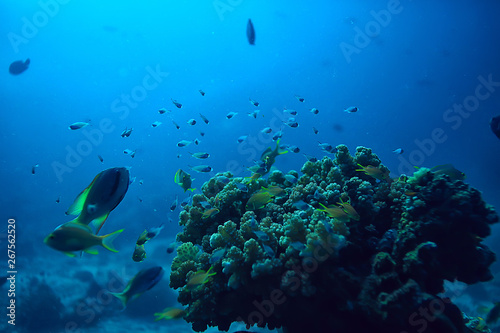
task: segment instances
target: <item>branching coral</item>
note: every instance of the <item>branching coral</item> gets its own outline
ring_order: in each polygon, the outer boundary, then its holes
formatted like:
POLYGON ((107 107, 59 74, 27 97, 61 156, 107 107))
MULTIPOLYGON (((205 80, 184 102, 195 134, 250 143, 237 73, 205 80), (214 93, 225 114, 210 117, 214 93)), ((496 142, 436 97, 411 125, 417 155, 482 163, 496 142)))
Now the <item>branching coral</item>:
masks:
MULTIPOLYGON (((479 192, 463 182, 422 168, 410 179, 389 179, 389 171, 369 148, 358 147, 355 156, 350 155, 345 145, 339 145, 334 161, 327 157, 317 162, 306 162, 301 170, 303 174, 293 185, 280 170, 272 172, 267 181, 263 179, 248 181, 225 174, 224 183, 216 176, 202 187, 204 196, 199 196, 181 214, 181 225, 185 228, 176 238, 183 243, 172 266, 171 286, 179 289, 179 301, 187 307, 186 319, 196 331, 203 331, 209 326, 217 326, 221 330, 227 330, 232 322, 237 321, 268 328, 285 327, 288 332, 320 331, 357 332, 372 330, 389 332, 414 331, 408 324, 421 307, 430 307, 434 320, 427 323, 427 332, 467 332, 458 309, 448 300, 439 298, 445 280, 458 280, 470 284, 492 279, 489 267, 496 257, 481 241, 490 234, 490 224, 498 222, 498 217, 493 208, 483 202, 479 192), (251 211, 246 211, 246 204, 251 196, 272 186, 279 186, 285 190, 251 211), (199 270, 207 271, 211 267, 215 275, 195 288, 186 288, 190 276, 199 270), (202 218, 203 208, 199 203, 206 201, 221 212, 206 219, 202 218)), ((291 171, 292 178, 299 175, 291 171)))

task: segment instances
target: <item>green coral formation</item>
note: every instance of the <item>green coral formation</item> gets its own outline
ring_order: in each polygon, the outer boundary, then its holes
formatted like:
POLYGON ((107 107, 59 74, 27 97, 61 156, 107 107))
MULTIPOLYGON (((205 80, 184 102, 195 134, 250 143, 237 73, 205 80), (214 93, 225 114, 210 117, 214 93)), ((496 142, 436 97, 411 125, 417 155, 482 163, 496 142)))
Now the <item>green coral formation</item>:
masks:
MULTIPOLYGON (((237 321, 268 328, 284 327, 287 333, 314 331, 350 332, 379 331, 389 332, 416 331, 425 323, 426 332, 468 332, 458 308, 448 299, 439 297, 445 280, 456 280, 471 284, 492 279, 489 267, 496 257, 481 241, 490 234, 490 225, 499 221, 496 212, 482 200, 480 193, 463 182, 422 168, 411 180, 388 178, 389 171, 370 149, 359 146, 352 157, 345 145, 339 145, 334 160, 326 157, 316 163, 306 161, 296 184, 289 182, 281 171, 272 171, 267 179, 247 180, 233 176, 229 173, 218 174, 202 187, 203 195, 194 195, 192 206, 187 206, 180 216, 183 229, 176 239, 183 242, 172 265, 170 286, 179 290, 179 301, 187 307, 185 318, 196 331, 204 331, 209 326, 217 326, 221 330, 228 330, 231 323, 237 321), (278 185, 284 190, 261 209, 246 211, 246 203, 253 194, 278 185), (188 287, 191 277, 199 270, 209 271, 217 273, 195 288, 188 287), (217 209, 218 213, 207 218, 201 214, 208 209, 204 202, 217 209), (427 309, 433 320, 424 317, 419 309, 427 309)), ((299 176, 297 172, 290 170, 289 175, 299 176)))

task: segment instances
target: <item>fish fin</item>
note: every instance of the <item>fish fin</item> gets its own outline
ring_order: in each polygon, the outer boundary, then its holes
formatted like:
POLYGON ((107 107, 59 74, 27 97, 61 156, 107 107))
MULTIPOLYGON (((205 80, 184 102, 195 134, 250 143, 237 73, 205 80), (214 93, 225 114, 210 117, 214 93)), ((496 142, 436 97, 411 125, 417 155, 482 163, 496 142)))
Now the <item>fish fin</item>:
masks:
POLYGON ((102 246, 109 250, 110 251, 114 252, 118 252, 118 250, 116 250, 113 244, 114 239, 122 232, 123 232, 124 229, 120 229, 112 233, 101 237, 102 241, 102 246))
POLYGON ((86 188, 77 196, 72 204, 65 213, 67 215, 79 215, 81 212, 83 208, 84 204, 89 192, 97 178, 100 177, 101 173, 99 173, 93 180, 87 188, 86 188))
POLYGON ((121 292, 123 293, 109 293, 119 299, 122 304, 123 308, 122 311, 125 310, 128 300, 127 295, 126 297, 125 292, 121 292))
POLYGON ((187 190, 194 192, 196 189, 197 188, 190 188, 187 190))
POLYGON ((76 254, 75 254, 71 252, 63 252, 64 254, 70 257, 76 257, 76 254))
POLYGON ((86 249, 83 251, 89 254, 97 255, 98 254, 98 250, 96 249, 86 249))
POLYGON ((109 211, 108 213, 102 216, 91 221, 89 225, 91 225, 94 230, 96 230, 95 232, 96 236, 100 230, 105 222, 109 214, 109 211))

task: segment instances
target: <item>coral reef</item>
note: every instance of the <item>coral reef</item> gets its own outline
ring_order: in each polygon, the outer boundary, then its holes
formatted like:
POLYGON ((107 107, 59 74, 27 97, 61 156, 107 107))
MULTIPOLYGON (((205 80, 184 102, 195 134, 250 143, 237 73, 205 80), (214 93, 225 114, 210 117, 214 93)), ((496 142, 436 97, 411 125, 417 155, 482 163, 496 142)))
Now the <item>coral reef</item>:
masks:
POLYGON ((283 327, 287 333, 311 331, 358 332, 366 331, 403 332, 468 332, 460 311, 448 298, 440 297, 445 280, 456 280, 471 284, 492 279, 489 267, 496 257, 481 241, 490 234, 490 225, 499 221, 494 209, 483 201, 479 192, 460 180, 422 168, 414 178, 389 179, 389 171, 369 148, 358 147, 353 157, 345 145, 339 145, 334 160, 326 157, 316 162, 306 162, 301 170, 302 176, 293 170, 284 175, 281 171, 270 172, 268 179, 245 180, 226 173, 217 175, 202 187, 203 195, 194 195, 192 206, 186 206, 180 216, 183 231, 177 235, 177 240, 183 242, 173 263, 170 286, 179 290, 179 302, 187 306, 185 318, 196 331, 204 331, 210 325, 226 331, 233 321, 270 328, 283 327), (263 203, 263 208, 246 210, 246 202, 259 191, 268 191, 272 199, 263 203), (188 288, 188 282, 198 270, 210 270, 216 274, 194 288, 188 288), (219 209, 217 214, 204 216, 203 212, 212 207, 219 209), (218 179, 228 180, 222 184, 218 179))

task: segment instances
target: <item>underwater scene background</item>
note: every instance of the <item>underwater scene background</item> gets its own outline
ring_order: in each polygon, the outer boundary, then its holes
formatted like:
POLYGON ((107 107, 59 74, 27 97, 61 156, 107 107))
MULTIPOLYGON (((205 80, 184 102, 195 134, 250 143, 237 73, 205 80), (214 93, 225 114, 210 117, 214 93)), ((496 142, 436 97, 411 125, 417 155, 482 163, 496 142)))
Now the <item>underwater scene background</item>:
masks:
POLYGON ((287 1, 233 0, 187 1, 1 0, 0 64, 5 68, 0 77, 2 154, 1 158, 0 295, 2 332, 184 332, 205 331, 294 332, 313 331, 340 332, 500 332, 499 266, 494 255, 499 249, 498 217, 493 209, 500 206, 500 129, 491 119, 500 115, 500 4, 496 1, 427 1, 423 0, 287 1), (65 224, 80 214, 110 214, 100 230, 90 222, 65 224), (65 214, 83 190, 84 197, 74 217, 65 214), (97 237, 119 231, 111 246, 97 237), (63 243, 50 244, 49 236, 63 232, 63 243), (104 172, 127 166, 130 177, 123 170, 106 178, 104 172), (125 302, 113 294, 129 293, 125 302), (76 250, 75 239, 86 244, 76 250), (99 254, 80 253, 91 248, 99 254))

